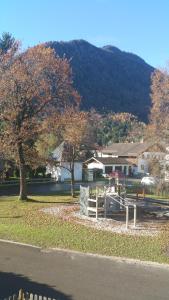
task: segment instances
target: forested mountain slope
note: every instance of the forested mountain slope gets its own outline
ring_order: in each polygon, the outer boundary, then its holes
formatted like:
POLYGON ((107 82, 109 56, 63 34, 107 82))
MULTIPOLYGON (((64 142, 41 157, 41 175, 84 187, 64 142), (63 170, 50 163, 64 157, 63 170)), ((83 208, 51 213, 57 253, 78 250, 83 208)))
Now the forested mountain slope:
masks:
POLYGON ((151 103, 150 94, 151 75, 154 70, 154 68, 149 65, 142 59, 136 55, 122 51, 115 47, 111 46, 106 46, 102 48, 98 48, 83 40, 74 40, 69 42, 48 42, 47 45, 55 49, 56 53, 61 57, 65 55, 70 61, 72 67, 73 75, 74 85, 82 97, 81 108, 86 109, 94 108, 101 112, 113 111, 116 112, 129 112, 138 116, 142 120, 146 121, 151 103))

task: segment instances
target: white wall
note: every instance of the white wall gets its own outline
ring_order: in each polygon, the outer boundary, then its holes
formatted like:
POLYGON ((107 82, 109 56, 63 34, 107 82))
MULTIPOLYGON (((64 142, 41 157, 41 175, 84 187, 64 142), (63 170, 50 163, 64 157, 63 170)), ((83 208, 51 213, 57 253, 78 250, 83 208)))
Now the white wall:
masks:
POLYGON ((163 160, 166 154, 163 152, 144 152, 142 156, 144 156, 142 158, 150 160, 148 159, 152 160, 151 159, 163 160))
POLYGON ((60 176, 59 172, 58 172, 56 167, 54 166, 52 166, 48 164, 46 167, 46 174, 51 174, 52 179, 53 178, 56 178, 57 181, 59 174, 60 176))
POLYGON ((153 159, 157 159, 158 161, 162 161, 164 159, 165 155, 165 153, 163 152, 145 152, 141 155, 142 156, 138 158, 138 165, 137 172, 140 173, 148 173, 149 171, 149 161, 153 159), (144 166, 144 170, 143 171, 142 166, 144 166))
POLYGON ((98 155, 98 157, 118 157, 118 154, 109 153, 105 153, 97 151, 97 154, 96 159, 98 155))
MULTIPOLYGON (((65 168, 69 168, 69 163, 65 163, 67 162, 63 163, 62 164, 63 167, 57 166, 59 167, 53 167, 47 166, 47 170, 46 172, 47 174, 51 174, 51 177, 56 179, 56 181, 60 181, 62 182, 66 180, 70 180, 71 178, 71 173, 65 168)), ((81 181, 82 179, 82 162, 75 162, 74 167, 74 175, 75 181, 81 181)))
POLYGON ((148 160, 140 158, 138 158, 138 162, 137 171, 139 173, 148 173, 148 160), (144 166, 144 169, 141 167, 144 166))
MULTIPOLYGON (((162 152, 145 152, 138 158, 137 163, 137 167, 132 167, 134 173, 147 173, 150 171, 148 170, 149 160, 150 160, 154 158, 160 161, 163 160, 164 160, 166 153, 162 152), (144 166, 144 169, 142 169, 142 166, 144 166)), ((118 157, 118 155, 112 154, 114 153, 110 154, 99 152, 97 152, 98 157, 118 157)), ((99 167, 95 164, 93 164, 93 167, 92 167, 92 163, 91 166, 88 168, 101 168, 99 167)), ((103 173, 105 173, 105 168, 106 167, 102 166, 103 173)))
POLYGON ((87 167, 89 169, 99 169, 104 170, 104 165, 102 163, 98 162, 92 162, 88 164, 87 167))

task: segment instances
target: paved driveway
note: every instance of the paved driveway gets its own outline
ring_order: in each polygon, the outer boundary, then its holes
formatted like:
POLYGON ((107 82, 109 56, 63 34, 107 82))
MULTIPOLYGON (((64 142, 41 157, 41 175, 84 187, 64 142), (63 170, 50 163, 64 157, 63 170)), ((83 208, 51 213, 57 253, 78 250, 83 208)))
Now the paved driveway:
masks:
POLYGON ((123 262, 119 262, 109 259, 56 251, 42 251, 38 249, 4 243, 0 243, 0 299, 13 293, 21 287, 28 291, 60 299, 75 300, 107 300, 111 299, 118 300, 139 300, 143 299, 152 300, 158 300, 169 299, 169 269, 139 265, 123 262))

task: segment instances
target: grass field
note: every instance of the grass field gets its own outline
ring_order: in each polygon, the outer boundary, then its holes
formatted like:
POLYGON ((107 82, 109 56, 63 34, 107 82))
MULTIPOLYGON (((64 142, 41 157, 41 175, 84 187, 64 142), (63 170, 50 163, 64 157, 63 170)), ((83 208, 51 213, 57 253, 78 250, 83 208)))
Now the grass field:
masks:
POLYGON ((30 197, 29 201, 22 203, 18 201, 17 197, 0 197, 0 238, 12 240, 27 243, 44 247, 57 247, 85 252, 97 253, 107 255, 121 256, 146 260, 169 263, 169 241, 169 228, 166 224, 162 233, 157 237, 143 237, 124 235, 120 235, 104 231, 95 230, 73 222, 68 220, 64 221, 53 216, 46 214, 39 209, 54 206, 62 204, 73 203, 69 195, 60 195, 54 196, 34 196, 30 197))

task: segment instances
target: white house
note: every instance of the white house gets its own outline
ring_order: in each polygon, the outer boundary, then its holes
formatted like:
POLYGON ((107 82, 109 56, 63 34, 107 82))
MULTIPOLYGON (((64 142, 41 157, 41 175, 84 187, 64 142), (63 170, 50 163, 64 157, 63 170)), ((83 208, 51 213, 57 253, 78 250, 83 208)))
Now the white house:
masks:
POLYGON ((125 175, 129 175, 131 171, 132 165, 132 163, 128 162, 125 158, 111 157, 93 157, 84 162, 88 170, 96 170, 98 169, 102 171, 102 173, 109 174, 115 171, 119 171, 125 174, 125 175))
MULTIPOLYGON (((142 143, 114 143, 107 147, 103 148, 99 151, 97 153, 95 158, 98 160, 99 159, 109 158, 120 159, 125 159, 128 163, 128 165, 122 164, 118 166, 117 164, 116 169, 118 169, 123 172, 127 175, 140 173, 146 173, 150 170, 148 169, 150 160, 155 159, 162 161, 165 159, 166 151, 165 147, 163 145, 156 143, 152 143, 144 142, 142 143)), ((117 163, 115 161, 115 164, 111 164, 113 169, 117 163)), ((104 169, 105 173, 106 171, 106 164, 104 169)))
MULTIPOLYGON (((71 178, 71 171, 70 173, 71 167, 71 161, 69 161, 67 153, 67 144, 64 142, 62 142, 52 153, 53 163, 47 165, 46 169, 46 173, 51 175, 52 178, 56 179, 56 181, 63 182, 66 180, 70 180, 71 178)), ((82 161, 75 161, 74 164, 74 180, 77 181, 81 181, 82 179, 82 161)))

